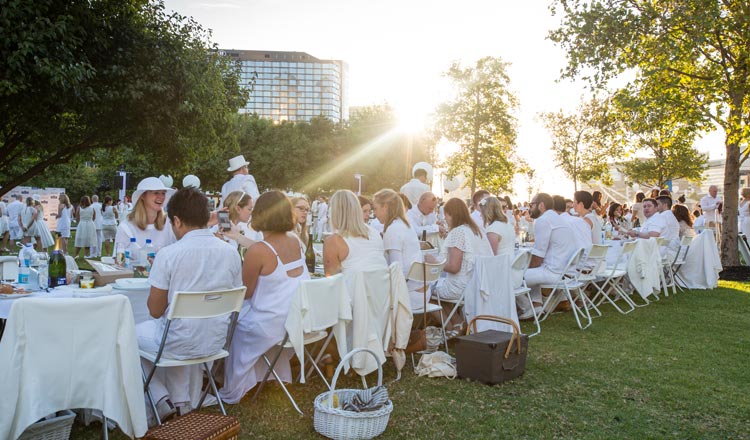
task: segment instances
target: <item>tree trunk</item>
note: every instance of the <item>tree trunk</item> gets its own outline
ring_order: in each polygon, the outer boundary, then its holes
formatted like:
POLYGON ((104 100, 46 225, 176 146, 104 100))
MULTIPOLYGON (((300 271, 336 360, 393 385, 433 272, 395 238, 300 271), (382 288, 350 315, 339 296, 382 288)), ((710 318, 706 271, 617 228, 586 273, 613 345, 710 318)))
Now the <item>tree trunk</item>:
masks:
POLYGON ((738 243, 738 196, 739 186, 740 152, 737 140, 739 136, 735 133, 736 127, 740 127, 739 121, 740 117, 735 109, 740 107, 730 108, 729 123, 727 129, 725 144, 726 152, 723 192, 722 230, 721 239, 721 262, 723 267, 734 266, 739 266, 738 243))

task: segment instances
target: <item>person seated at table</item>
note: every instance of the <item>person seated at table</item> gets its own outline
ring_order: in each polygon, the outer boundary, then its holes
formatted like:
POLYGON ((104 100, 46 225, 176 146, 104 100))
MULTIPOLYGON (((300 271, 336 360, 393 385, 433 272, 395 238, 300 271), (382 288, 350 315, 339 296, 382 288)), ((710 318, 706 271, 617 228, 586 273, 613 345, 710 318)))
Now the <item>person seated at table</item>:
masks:
POLYGON ((384 254, 383 240, 378 232, 364 223, 361 209, 357 196, 349 190, 339 190, 330 198, 330 223, 333 233, 325 239, 323 245, 324 270, 327 277, 342 272, 348 279, 351 274, 362 271, 381 269, 387 269, 387 264, 384 254))
POLYGON ((471 201, 472 205, 471 214, 471 218, 480 229, 480 230, 484 231, 484 223, 482 218, 481 213, 480 205, 481 201, 490 196, 489 190, 480 189, 473 193, 471 201))
MULTIPOLYGON (((263 233, 263 240, 250 247, 246 254, 243 266, 243 280, 247 288, 246 298, 241 311, 226 363, 224 384, 220 392, 221 398, 228 403, 236 403, 263 378, 267 368, 261 357, 268 351, 271 359, 276 355, 277 346, 284 338, 286 331, 284 326, 292 298, 302 280, 311 279, 305 264, 305 249, 299 238, 293 231, 296 225, 296 218, 292 204, 285 194, 276 189, 262 194, 256 202, 251 223, 252 228, 263 233)), ((289 364, 292 352, 282 351, 275 368, 282 380, 291 382, 291 372, 289 364)))
POLYGON ((503 208, 503 203, 495 197, 491 196, 482 200, 479 204, 486 235, 494 255, 513 255, 515 246, 515 229, 513 225, 509 220, 503 208))
MULTIPOLYGON (((394 190, 384 189, 377 192, 374 196, 374 207, 375 215, 384 227, 383 241, 386 259, 389 265, 395 262, 399 262, 406 277, 413 263, 420 262, 424 260, 420 247, 419 241, 413 231, 409 226, 402 200, 394 190)), ((412 309, 422 309, 424 305, 424 286, 421 282, 409 280, 407 286, 409 290, 412 309)))
POLYGON ((669 248, 671 251, 675 251, 679 248, 680 238, 679 233, 680 227, 678 221, 672 212, 672 197, 665 195, 660 195, 657 199, 657 210, 664 221, 666 227, 659 236, 669 240, 669 248))
POLYGON ((410 225, 416 235, 420 240, 424 237, 435 249, 438 244, 438 237, 446 231, 438 222, 435 210, 437 203, 437 197, 431 192, 425 192, 420 197, 418 203, 411 208, 407 213, 407 218, 410 225))
POLYGON ((692 215, 694 219, 693 224, 693 228, 697 234, 698 233, 699 233, 704 229, 705 225, 705 219, 702 213, 699 208, 695 210, 694 210, 692 214, 692 215))
POLYGON ((677 221, 679 225, 679 237, 680 239, 686 236, 690 237, 694 237, 696 234, 693 228, 693 217, 688 210, 684 205, 675 205, 672 209, 673 214, 677 221))
POLYGON ((573 213, 576 215, 572 215, 568 212, 567 205, 567 201, 563 206, 562 202, 562 198, 553 197, 553 202, 555 206, 555 210, 559 215, 571 228, 573 232, 577 248, 583 248, 587 250, 590 250, 592 246, 592 233, 591 226, 578 214, 578 210, 582 210, 582 203, 573 202, 573 213))
POLYGON ((644 217, 642 224, 639 231, 632 230, 628 232, 628 235, 633 238, 647 238, 658 237, 664 234, 666 230, 666 224, 664 221, 664 217, 657 215, 657 203, 655 199, 651 198, 645 198, 642 202, 642 210, 644 217))
POLYGON ((592 194, 587 191, 576 191, 574 194, 574 198, 575 208, 578 215, 589 227, 589 232, 591 236, 591 240, 592 244, 601 244, 602 238, 602 219, 594 210, 594 199, 592 194))
POLYGON ((119 223, 115 239, 115 249, 119 244, 125 250, 130 243, 130 238, 135 238, 139 247, 145 246, 146 239, 151 239, 151 243, 158 251, 162 248, 175 242, 176 238, 163 207, 169 200, 175 190, 165 187, 161 180, 155 177, 149 177, 140 181, 132 196, 133 207, 127 216, 126 221, 119 223))
MULTIPOLYGON (((472 219, 466 203, 457 198, 452 198, 445 203, 444 214, 449 227, 449 231, 441 252, 441 260, 446 261, 443 269, 446 275, 438 280, 434 286, 433 294, 441 299, 456 300, 460 299, 473 274, 476 257, 481 256, 493 256, 493 251, 487 238, 472 219)), ((461 326, 464 318, 457 313, 451 318, 451 323, 454 327, 461 326)), ((454 304, 445 303, 443 305, 446 317, 452 308, 454 304)))
POLYGON ((296 223, 294 231, 306 247, 309 245, 309 235, 311 231, 310 226, 308 223, 308 215, 311 209, 308 200, 304 197, 295 197, 291 199, 294 210, 296 223))
MULTIPOLYGON (((168 202, 169 226, 176 238, 176 242, 161 249, 152 266, 148 280, 151 287, 147 303, 150 314, 154 319, 139 323, 136 328, 140 348, 154 353, 158 351, 166 323, 166 319, 176 291, 211 291, 237 288, 242 286, 242 269, 239 255, 235 248, 215 237, 207 227, 209 217, 208 198, 192 186, 178 190, 168 202)), ((226 339, 229 315, 203 320, 181 319, 172 322, 163 353, 175 359, 186 359, 212 355, 222 349, 226 339)), ((173 412, 173 403, 181 408, 181 414, 190 410, 189 379, 190 367, 171 367, 158 369, 149 386, 161 415, 173 412)), ((149 372, 153 364, 143 359, 145 370, 149 372)))
POLYGON ((595 191, 591 194, 593 199, 590 210, 595 213, 594 214, 600 218, 604 217, 607 211, 608 203, 603 203, 603 194, 599 191, 595 191))
MULTIPOLYGON (((542 313, 542 304, 541 285, 555 283, 559 281, 566 268, 568 261, 573 254, 580 249, 576 244, 574 232, 570 225, 560 216, 555 213, 553 197, 546 193, 539 193, 532 200, 530 207, 530 215, 534 220, 534 233, 535 239, 534 246, 531 252, 532 256, 525 278, 527 286, 532 289, 530 293, 532 304, 528 304, 528 299, 524 296, 517 297, 517 305, 519 309, 519 319, 527 319, 533 316, 533 312, 542 313)), ((582 201, 584 195, 579 195, 576 205, 581 212, 588 211, 585 207, 586 202, 582 201)))
POLYGON ((248 248, 258 241, 262 240, 262 235, 248 227, 249 222, 253 211, 253 201, 250 195, 241 190, 229 193, 223 203, 223 207, 228 213, 231 226, 229 230, 222 230, 219 224, 212 226, 212 231, 235 248, 248 248))

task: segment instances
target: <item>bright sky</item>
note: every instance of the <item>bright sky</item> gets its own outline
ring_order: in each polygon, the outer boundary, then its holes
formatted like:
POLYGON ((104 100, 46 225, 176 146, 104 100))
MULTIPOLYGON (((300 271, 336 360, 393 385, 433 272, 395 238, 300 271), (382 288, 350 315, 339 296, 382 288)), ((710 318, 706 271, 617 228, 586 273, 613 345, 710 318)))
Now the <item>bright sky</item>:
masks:
MULTIPOLYGON (((441 76, 455 59, 468 66, 483 56, 497 56, 510 63, 511 87, 520 100, 518 141, 519 153, 536 169, 539 180, 536 184, 541 190, 567 195, 573 192, 573 184, 556 170, 549 152, 550 138, 536 115, 541 112, 574 109, 584 91, 582 85, 567 81, 557 82, 561 68, 565 65, 565 53, 545 37, 559 22, 547 9, 547 2, 538 0, 513 2, 492 0, 407 0, 165 0, 166 8, 193 17, 204 26, 213 30, 213 40, 223 49, 302 51, 319 58, 344 60, 350 67, 350 106, 390 103, 409 121, 420 121, 450 94, 450 86, 441 76)), ((711 136, 698 147, 710 151, 712 157, 720 157, 722 138, 711 136)), ((514 188, 525 196, 527 182, 518 178, 514 188)))

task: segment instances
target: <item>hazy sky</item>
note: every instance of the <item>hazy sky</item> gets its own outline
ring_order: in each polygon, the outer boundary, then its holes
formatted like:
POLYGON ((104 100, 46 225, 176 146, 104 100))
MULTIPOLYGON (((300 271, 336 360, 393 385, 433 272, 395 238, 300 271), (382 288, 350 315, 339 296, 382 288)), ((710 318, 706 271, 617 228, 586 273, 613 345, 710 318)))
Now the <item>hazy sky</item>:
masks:
MULTIPOLYGON (((565 62, 564 52, 545 37, 559 20, 550 14, 546 1, 465 0, 461 1, 431 0, 368 0, 165 0, 167 8, 192 17, 204 26, 213 30, 213 40, 223 49, 302 51, 319 58, 345 60, 350 68, 350 106, 388 102, 406 117, 419 120, 449 95, 449 86, 441 75, 455 59, 468 65, 485 56, 499 57, 510 63, 511 86, 520 101, 518 142, 519 152, 539 172, 541 189, 567 195, 572 192, 572 184, 555 168, 549 153, 550 138, 536 116, 539 112, 574 109, 584 91, 583 86, 566 80, 558 83, 559 73, 565 62)), ((525 192, 525 181, 516 183, 516 191, 525 192)), ((711 155, 719 157, 721 145, 711 155)))

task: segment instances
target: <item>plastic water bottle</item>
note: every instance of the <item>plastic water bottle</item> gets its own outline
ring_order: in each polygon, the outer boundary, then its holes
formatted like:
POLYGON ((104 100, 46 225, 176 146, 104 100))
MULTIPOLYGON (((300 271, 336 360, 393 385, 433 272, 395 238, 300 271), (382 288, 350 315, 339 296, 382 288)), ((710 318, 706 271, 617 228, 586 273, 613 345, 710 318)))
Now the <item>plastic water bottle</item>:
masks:
POLYGON ((37 254, 38 262, 38 269, 37 267, 38 275, 38 280, 39 288, 43 290, 49 288, 49 260, 47 252, 41 252, 37 254))
POLYGON ((26 244, 19 253, 19 263, 18 280, 18 284, 24 287, 28 287, 30 280, 29 280, 31 261, 33 250, 31 247, 31 244, 26 244))
POLYGON ((134 237, 130 239, 130 243, 125 251, 125 260, 126 268, 133 270, 138 264, 140 255, 139 256, 140 246, 136 243, 136 239, 134 237))
POLYGON ((152 244, 151 239, 146 239, 146 243, 145 247, 141 249, 141 264, 145 266, 145 270, 144 275, 148 276, 150 272, 153 260, 155 259, 156 249, 152 244))

